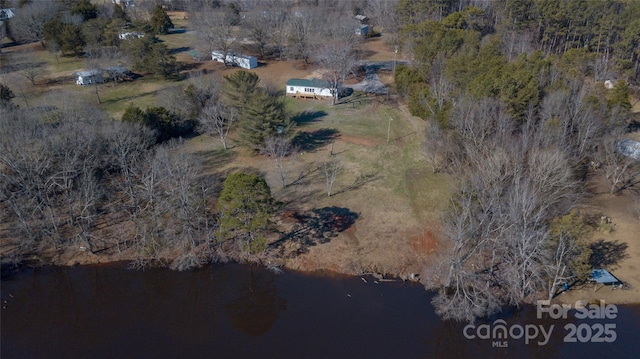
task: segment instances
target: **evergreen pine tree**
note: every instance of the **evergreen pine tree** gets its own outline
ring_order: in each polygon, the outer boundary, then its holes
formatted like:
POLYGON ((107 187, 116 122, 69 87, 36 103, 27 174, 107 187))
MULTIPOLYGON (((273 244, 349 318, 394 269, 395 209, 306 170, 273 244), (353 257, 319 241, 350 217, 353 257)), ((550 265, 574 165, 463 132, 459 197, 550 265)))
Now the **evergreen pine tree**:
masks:
POLYGON ((150 21, 151 28, 155 34, 167 34, 168 30, 174 27, 173 23, 164 9, 161 5, 156 5, 150 21))
POLYGON ((242 110, 242 116, 239 120, 239 136, 247 145, 257 150, 262 147, 266 138, 277 135, 287 135, 293 123, 287 115, 284 107, 284 103, 281 97, 269 93, 263 90, 257 90, 247 100, 242 110))

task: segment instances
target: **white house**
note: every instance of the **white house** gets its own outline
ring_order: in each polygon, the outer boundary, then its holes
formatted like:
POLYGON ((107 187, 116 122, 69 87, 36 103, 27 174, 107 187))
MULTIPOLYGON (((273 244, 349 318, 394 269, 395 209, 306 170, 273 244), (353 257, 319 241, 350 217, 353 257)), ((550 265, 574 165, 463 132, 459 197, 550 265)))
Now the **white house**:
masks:
POLYGON ((128 79, 131 74, 129 70, 123 67, 115 66, 111 66, 105 69, 95 69, 82 71, 75 73, 77 85, 83 85, 98 84, 103 83, 109 81, 116 81, 121 80, 128 79))
POLYGON ((95 70, 90 70, 82 71, 75 73, 76 79, 76 85, 88 85, 96 83, 103 83, 105 80, 103 74, 104 70, 93 69, 95 70))
POLYGON ((300 79, 292 78, 286 82, 286 94, 295 97, 309 98, 326 97, 332 97, 331 89, 329 83, 325 81, 317 79, 300 79))
MULTIPOLYGON (((229 64, 241 67, 241 68, 250 69, 256 68, 258 65, 257 59, 256 57, 237 54, 231 52, 226 55, 226 63, 229 64)), ((224 55, 222 51, 217 51, 212 51, 212 60, 220 62, 224 62, 224 55)))

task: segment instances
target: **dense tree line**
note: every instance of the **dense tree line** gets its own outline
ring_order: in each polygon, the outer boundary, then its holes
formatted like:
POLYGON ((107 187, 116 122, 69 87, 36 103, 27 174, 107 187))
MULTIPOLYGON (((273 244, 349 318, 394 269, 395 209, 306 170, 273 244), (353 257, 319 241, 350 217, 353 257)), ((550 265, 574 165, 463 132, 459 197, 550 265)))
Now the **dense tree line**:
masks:
MULTIPOLYGON (((57 108, 26 110, 5 106, 1 109, 0 125, 3 129, 0 144, 0 205, 3 215, 3 235, 9 248, 2 261, 21 261, 26 255, 68 250, 117 255, 121 253, 127 258, 134 258, 137 265, 162 264, 178 269, 187 269, 210 261, 232 259, 259 259, 266 249, 265 235, 273 229, 269 224, 270 216, 276 208, 267 185, 259 176, 239 174, 232 175, 225 181, 220 199, 214 191, 218 179, 202 175, 198 159, 187 154, 181 144, 175 140, 156 145, 158 129, 131 121, 114 121, 92 106, 64 97, 56 100, 57 108), (245 197, 259 201, 251 205, 245 197)), ((164 111, 152 108, 142 112, 144 116, 163 117, 164 111)))
MULTIPOLYGON (((162 6, 157 6, 144 15, 141 10, 135 13, 116 4, 94 4, 87 0, 76 0, 72 1, 41 1, 27 2, 16 10, 16 16, 7 21, 9 30, 7 35, 22 43, 38 41, 57 57, 58 53, 64 56, 86 57, 89 67, 125 66, 134 70, 169 77, 177 74, 177 66, 175 58, 166 46, 154 36, 158 34, 166 34, 173 24, 162 6), (120 33, 129 33, 140 34, 145 37, 131 36, 127 39, 120 39, 120 33)), ((135 9, 144 9, 144 5, 135 9)))
POLYGON ((636 184, 639 167, 618 153, 617 143, 631 126, 628 83, 623 78, 637 81, 637 65, 629 66, 630 55, 623 50, 625 26, 633 26, 630 14, 635 13, 637 5, 629 2, 601 1, 592 2, 502 1, 480 3, 481 8, 468 4, 431 0, 400 0, 397 7, 401 49, 411 61, 397 70, 395 75, 398 92, 407 98, 410 111, 428 121, 425 148, 435 172, 444 171, 458 179, 458 189, 443 217, 444 231, 453 247, 439 268, 436 283, 442 289, 433 301, 438 313, 447 318, 467 320, 493 313, 504 305, 517 305, 545 291, 551 298, 562 284, 586 279, 590 250, 584 239, 590 231, 587 219, 572 211, 585 193, 584 180, 595 175, 602 175, 610 181, 612 194, 636 184), (614 89, 606 90, 602 82, 618 77, 614 89))

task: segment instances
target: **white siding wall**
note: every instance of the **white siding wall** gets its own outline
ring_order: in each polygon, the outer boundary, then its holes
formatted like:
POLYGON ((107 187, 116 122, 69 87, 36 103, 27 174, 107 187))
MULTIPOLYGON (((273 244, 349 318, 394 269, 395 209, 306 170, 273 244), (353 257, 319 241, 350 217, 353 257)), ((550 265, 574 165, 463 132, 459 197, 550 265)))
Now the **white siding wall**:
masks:
POLYGON ((286 93, 288 94, 295 95, 297 92, 302 93, 314 93, 319 96, 330 97, 332 96, 331 92, 329 88, 306 87, 298 86, 287 86, 287 90, 286 93))
MULTIPOLYGON (((227 56, 227 63, 236 65, 242 68, 249 69, 254 68, 258 66, 257 62, 257 58, 252 56, 246 56, 229 53, 227 56)), ((224 62, 224 57, 221 51, 212 51, 212 60, 220 62, 224 62)))

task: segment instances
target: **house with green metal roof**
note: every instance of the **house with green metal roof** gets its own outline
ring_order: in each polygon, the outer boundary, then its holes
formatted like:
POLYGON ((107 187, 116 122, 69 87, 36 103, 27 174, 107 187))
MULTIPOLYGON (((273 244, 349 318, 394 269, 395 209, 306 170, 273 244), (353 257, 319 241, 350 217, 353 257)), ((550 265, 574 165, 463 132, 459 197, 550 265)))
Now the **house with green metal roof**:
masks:
POLYGON ((292 78, 286 82, 286 95, 299 98, 309 98, 332 97, 330 84, 326 81, 318 79, 300 79, 292 78))

